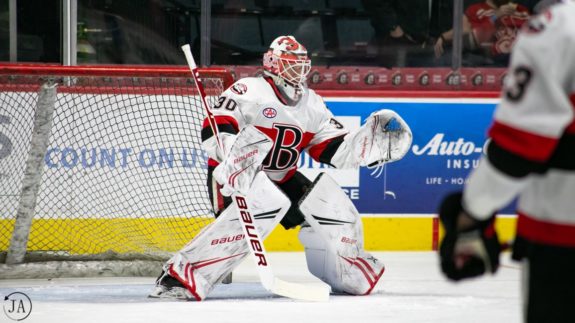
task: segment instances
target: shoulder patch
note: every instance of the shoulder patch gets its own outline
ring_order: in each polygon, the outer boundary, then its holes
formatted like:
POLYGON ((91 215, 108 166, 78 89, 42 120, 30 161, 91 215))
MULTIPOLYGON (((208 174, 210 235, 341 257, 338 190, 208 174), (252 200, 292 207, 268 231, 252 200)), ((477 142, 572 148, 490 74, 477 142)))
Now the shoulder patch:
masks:
POLYGON ((266 107, 268 108, 263 109, 262 114, 267 118, 273 118, 277 116, 277 110, 271 107, 266 107))
POLYGON ((239 95, 245 94, 247 91, 247 87, 245 84, 241 83, 235 83, 231 88, 232 92, 233 92, 239 95))

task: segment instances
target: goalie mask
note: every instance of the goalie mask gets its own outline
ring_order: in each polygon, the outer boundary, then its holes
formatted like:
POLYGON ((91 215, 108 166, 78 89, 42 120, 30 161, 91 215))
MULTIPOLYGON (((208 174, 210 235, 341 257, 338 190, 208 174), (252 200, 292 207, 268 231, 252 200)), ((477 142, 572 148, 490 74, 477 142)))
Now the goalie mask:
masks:
POLYGON ((305 84, 307 76, 311 68, 311 62, 307 55, 307 49, 292 36, 281 36, 272 41, 269 50, 263 55, 263 65, 265 74, 271 76, 276 84, 282 91, 287 96, 294 101, 298 101, 302 94, 302 88, 305 84))

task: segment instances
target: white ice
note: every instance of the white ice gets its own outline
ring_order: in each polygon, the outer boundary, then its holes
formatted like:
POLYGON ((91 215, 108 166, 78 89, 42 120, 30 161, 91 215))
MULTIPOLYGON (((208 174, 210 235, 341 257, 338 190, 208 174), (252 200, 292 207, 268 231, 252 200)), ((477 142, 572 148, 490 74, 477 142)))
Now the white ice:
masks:
MULTIPOLYGON (((509 254, 503 255, 503 265, 495 276, 486 277, 456 284, 449 282, 441 276, 436 252, 374 252, 386 265, 386 271, 371 296, 353 296, 331 295, 329 302, 303 302, 275 296, 264 290, 259 282, 255 268, 249 258, 234 272, 234 283, 227 285, 218 285, 204 302, 169 301, 146 298, 152 288, 155 278, 101 278, 34 280, 0 280, 0 295, 3 300, 5 295, 15 291, 23 292, 31 298, 33 306, 29 317, 21 322, 28 323, 38 322, 47 323, 88 322, 107 323, 150 322, 154 323, 173 322, 295 323, 320 322, 339 323, 376 323, 424 322, 459 323, 464 322, 513 323, 521 321, 520 272, 519 265, 508 260, 509 254)), ((288 253, 270 253, 270 259, 277 276, 288 281, 314 284, 319 282, 306 271, 304 253, 292 252, 288 253)), ((4 313, 0 312, 0 322, 11 322, 4 313)))

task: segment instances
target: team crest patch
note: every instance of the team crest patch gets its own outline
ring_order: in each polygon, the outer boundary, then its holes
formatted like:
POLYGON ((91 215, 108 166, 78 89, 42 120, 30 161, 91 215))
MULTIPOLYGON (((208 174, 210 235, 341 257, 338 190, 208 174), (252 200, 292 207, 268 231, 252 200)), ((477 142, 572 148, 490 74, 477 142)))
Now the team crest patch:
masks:
POLYGON ((247 91, 247 87, 245 84, 239 83, 235 83, 231 88, 232 92, 233 92, 240 95, 245 94, 247 91))
POLYGON ((267 108, 266 108, 262 111, 263 115, 267 118, 273 118, 277 116, 277 112, 276 109, 269 107, 267 108))

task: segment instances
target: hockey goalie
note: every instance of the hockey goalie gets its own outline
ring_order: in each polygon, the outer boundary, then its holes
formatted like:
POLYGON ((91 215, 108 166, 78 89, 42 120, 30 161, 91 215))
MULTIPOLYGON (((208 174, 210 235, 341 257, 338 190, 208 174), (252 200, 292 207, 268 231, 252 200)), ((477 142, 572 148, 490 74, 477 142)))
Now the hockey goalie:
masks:
POLYGON ((306 48, 291 36, 280 36, 274 40, 263 57, 264 76, 243 78, 224 91, 211 109, 217 125, 218 138, 206 120, 201 134, 203 146, 209 155, 208 182, 210 196, 217 219, 172 257, 164 266, 151 297, 203 300, 217 283, 221 282, 249 253, 247 240, 238 220, 238 209, 228 196, 238 192, 246 197, 256 228, 263 240, 279 223, 286 229, 299 228, 299 240, 304 246, 308 268, 312 274, 330 286, 333 293, 360 295, 370 294, 384 272, 384 264, 364 250, 362 224, 358 211, 336 182, 323 172, 312 182, 296 169, 302 151, 306 151, 314 160, 339 168, 373 167, 400 160, 408 152, 412 139, 411 129, 397 113, 385 109, 372 113, 357 131, 350 132, 333 117, 320 96, 306 86, 306 79, 311 67, 306 48))

